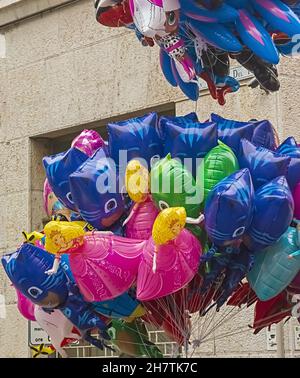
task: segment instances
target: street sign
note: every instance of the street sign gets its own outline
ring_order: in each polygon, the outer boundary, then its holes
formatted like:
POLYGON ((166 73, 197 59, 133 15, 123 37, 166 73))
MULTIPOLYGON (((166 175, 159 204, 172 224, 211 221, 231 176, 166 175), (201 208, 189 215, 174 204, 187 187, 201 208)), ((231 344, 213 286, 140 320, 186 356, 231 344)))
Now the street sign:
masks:
POLYGON ((51 341, 50 338, 46 332, 40 327, 38 323, 33 321, 29 321, 28 328, 28 344, 31 345, 38 345, 42 344, 47 345, 51 345, 51 341))
MULTIPOLYGON (((231 76, 240 82, 247 79, 254 78, 254 77, 253 73, 249 71, 249 70, 242 66, 235 66, 237 67, 232 67, 230 70, 230 76, 231 76)), ((200 90, 204 90, 208 88, 207 83, 201 79, 200 80, 200 90)))

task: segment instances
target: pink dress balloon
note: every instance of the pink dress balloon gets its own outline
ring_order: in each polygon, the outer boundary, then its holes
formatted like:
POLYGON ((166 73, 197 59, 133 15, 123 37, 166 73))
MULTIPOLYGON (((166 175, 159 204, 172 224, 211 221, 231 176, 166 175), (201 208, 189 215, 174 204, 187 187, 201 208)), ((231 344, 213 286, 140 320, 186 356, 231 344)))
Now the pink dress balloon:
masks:
POLYGON ((16 288, 17 298, 17 306, 19 311, 22 315, 22 316, 28 320, 33 321, 35 321, 34 310, 35 305, 18 290, 16 288))
POLYGON ((101 136, 95 131, 93 130, 89 130, 85 129, 74 139, 71 146, 76 148, 80 150, 90 157, 94 156, 93 155, 99 148, 104 147, 105 143, 101 136))
POLYGON ((146 242, 141 240, 130 239, 113 235, 105 235, 100 232, 96 232, 91 235, 84 236, 84 244, 70 254, 70 266, 75 279, 85 300, 90 302, 107 300, 115 298, 129 289, 136 279, 138 269, 141 259, 143 248, 146 242))
POLYGON ((147 240, 151 237, 152 229, 155 220, 159 212, 153 203, 150 196, 145 202, 138 204, 137 208, 134 212, 133 216, 130 219, 126 225, 126 237, 133 239, 140 239, 147 240))
POLYGON ((202 250, 201 245, 197 238, 191 233, 184 228, 175 240, 171 241, 167 244, 159 247, 159 251, 157 255, 156 272, 154 273, 152 269, 153 265, 154 248, 155 246, 151 237, 144 247, 142 260, 138 271, 137 286, 137 298, 142 301, 147 301, 165 296, 174 293, 183 287, 192 280, 198 270, 202 250))
POLYGON ((300 221, 300 183, 298 183, 295 188, 293 194, 294 201, 295 205, 294 212, 294 217, 298 220, 300 221))

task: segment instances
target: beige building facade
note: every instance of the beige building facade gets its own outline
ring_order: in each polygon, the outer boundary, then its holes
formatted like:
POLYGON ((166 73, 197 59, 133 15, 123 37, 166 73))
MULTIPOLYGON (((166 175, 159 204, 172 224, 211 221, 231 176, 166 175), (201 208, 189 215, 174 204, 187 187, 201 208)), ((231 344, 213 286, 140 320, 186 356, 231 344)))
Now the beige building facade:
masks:
MULTIPOLYGON (((45 217, 42 205, 42 191, 44 176, 42 161, 44 155, 63 150, 75 133, 85 128, 96 128, 105 134, 105 126, 109 120, 125 119, 154 110, 166 114, 180 115, 196 110, 201 121, 207 120, 211 112, 240 120, 269 118, 278 131, 281 140, 292 134, 300 141, 300 59, 283 59, 280 65, 281 89, 277 94, 268 95, 258 89, 252 90, 247 87, 247 75, 242 76, 242 87, 238 94, 229 95, 225 107, 219 107, 204 90, 197 104, 186 100, 181 93, 167 84, 160 71, 157 48, 142 48, 133 33, 125 29, 108 29, 96 23, 92 0, 0 0, 0 255, 14 250, 22 241, 22 230, 31 230, 40 228, 45 217)), ((213 339, 197 351, 200 356, 257 356, 298 355, 295 322, 284 325, 284 336, 280 336, 282 328, 278 327, 278 347, 272 350, 267 350, 267 336, 264 330, 256 337, 246 325, 252 323, 253 314, 253 309, 242 313, 231 322, 224 324, 224 330, 233 333, 238 324, 245 324, 244 332, 220 339, 213 339)), ((2 307, 0 315, 0 357, 28 357, 28 332, 27 321, 20 316, 17 309, 15 293, 3 271, 0 267, 0 292, 2 307)))

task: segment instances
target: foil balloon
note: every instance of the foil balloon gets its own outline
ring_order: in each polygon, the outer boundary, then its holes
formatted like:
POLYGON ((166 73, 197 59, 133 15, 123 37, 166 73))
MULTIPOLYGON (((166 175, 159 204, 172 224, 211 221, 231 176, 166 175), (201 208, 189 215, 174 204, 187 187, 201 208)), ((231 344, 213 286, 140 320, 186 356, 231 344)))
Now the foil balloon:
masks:
POLYGON ((119 180, 113 163, 106 155, 106 151, 100 148, 92 157, 86 160, 84 164, 70 175, 69 179, 70 189, 75 202, 83 219, 90 223, 94 228, 103 230, 110 227, 117 222, 124 212, 125 208, 124 197, 119 187, 119 180))
POLYGON ((183 229, 185 223, 186 215, 184 208, 172 208, 165 210, 159 215, 154 224, 152 233, 153 237, 146 242, 143 251, 142 259, 138 270, 137 285, 137 298, 142 301, 147 301, 165 296, 176 292, 192 280, 197 271, 202 250, 201 245, 197 239, 187 230, 183 229))
POLYGON ((294 204, 295 204, 294 215, 295 219, 300 221, 300 183, 298 183, 295 188, 293 192, 294 204))
POLYGON ((2 262, 3 266, 9 278, 16 288, 25 296, 37 305, 43 307, 47 312, 58 308, 73 324, 73 325, 85 333, 85 340, 99 348, 103 348, 103 342, 91 336, 90 331, 94 328, 98 330, 102 338, 106 339, 108 337, 105 331, 106 325, 97 313, 92 311, 90 305, 84 301, 77 287, 73 284, 69 282, 62 267, 58 267, 56 274, 48 276, 45 272, 53 266, 54 257, 46 251, 26 242, 13 254, 2 256, 2 262))
POLYGON ((35 321, 36 320, 34 314, 34 304, 18 290, 16 288, 17 300, 17 306, 19 311, 22 315, 22 316, 28 320, 33 321, 35 321))
POLYGON ((126 236, 133 239, 142 239, 147 240, 151 235, 153 224, 158 214, 158 211, 153 202, 150 195, 149 171, 137 160, 131 160, 127 166, 125 174, 125 183, 127 192, 129 196, 135 203, 131 210, 129 217, 124 221, 123 225, 126 225, 126 236))
POLYGON ((134 118, 116 123, 111 123, 107 126, 109 138, 109 152, 110 156, 114 161, 117 166, 121 165, 125 168, 128 162, 133 159, 142 158, 147 163, 147 167, 151 167, 154 161, 162 157, 162 143, 157 131, 157 127, 158 117, 156 113, 150 113, 143 116, 134 118), (119 151, 126 151, 126 156, 119 156, 119 151))
POLYGON ((256 252, 254 264, 252 270, 248 273, 247 278, 252 288, 260 300, 265 301, 277 296, 281 292, 290 284, 300 270, 300 257, 297 252, 300 254, 300 247, 297 241, 297 233, 295 228, 289 228, 281 238, 274 244, 263 250, 256 252), (295 253, 295 257, 290 257, 295 253))
POLYGON ((166 135, 164 153, 166 156, 169 152, 173 158, 176 158, 182 162, 192 173, 195 178, 198 167, 201 163, 202 159, 209 151, 217 145, 217 128, 216 124, 209 122, 201 124, 202 123, 192 123, 187 127, 183 128, 175 123, 169 122, 166 123, 166 135))
POLYGON ((291 158, 288 168, 287 175, 287 179, 290 186, 292 190, 293 190, 300 181, 300 149, 296 141, 293 137, 289 137, 278 147, 277 152, 283 155, 287 156, 291 158))
MULTIPOLYGON (((112 299, 119 296, 130 288, 135 281, 144 243, 142 240, 133 240, 116 236, 112 234, 98 232, 88 233, 83 236, 82 242, 78 243, 78 237, 74 225, 63 222, 53 222, 48 223, 49 235, 47 239, 55 237, 58 233, 61 239, 68 243, 69 248, 64 250, 65 253, 70 253, 70 266, 75 279, 84 298, 89 302, 97 302, 112 299)), ((52 240, 52 244, 55 244, 55 240, 52 240)))
POLYGON ((118 348, 120 352, 133 357, 138 357, 142 356, 150 358, 163 358, 163 354, 155 344, 150 341, 147 330, 145 326, 142 322, 136 321, 129 323, 124 322, 120 320, 115 319, 111 322, 111 326, 108 331, 111 338, 112 344, 118 348))
POLYGON ((67 208, 77 212, 77 207, 72 198, 69 182, 69 176, 79 168, 82 163, 86 161, 93 152, 104 144, 103 140, 95 131, 88 134, 86 130, 83 131, 83 136, 79 135, 72 144, 72 146, 68 151, 51 156, 45 157, 43 159, 43 163, 50 186, 57 197, 67 208), (88 148, 87 145, 90 141, 90 145, 88 148))
POLYGON ((43 196, 43 203, 46 214, 50 217, 54 216, 54 215, 58 216, 63 216, 66 220, 70 220, 71 218, 71 210, 70 210, 63 205, 58 199, 54 193, 50 186, 47 178, 46 178, 44 183, 43 196))
POLYGON ((205 228, 210 239, 217 245, 225 245, 237 239, 241 239, 251 224, 253 213, 253 207, 254 191, 250 174, 249 169, 243 169, 236 172, 219 182, 211 191, 205 204, 205 228))
POLYGON ((101 24, 110 27, 118 27, 127 26, 133 23, 132 17, 130 13, 129 4, 129 0, 119 1, 98 0, 100 1, 95 0, 96 16, 97 21, 101 24))
POLYGON ((192 112, 184 116, 161 116, 159 119, 158 126, 159 134, 162 140, 166 140, 166 127, 167 123, 171 122, 172 123, 183 128, 188 127, 192 124, 199 122, 197 114, 194 112, 192 112))
POLYGON ((226 145, 219 140, 217 146, 210 150, 204 159, 204 164, 198 168, 197 179, 200 183, 204 181, 204 202, 206 201, 210 192, 214 187, 217 184, 223 179, 238 170, 239 168, 238 162, 236 157, 231 148, 226 145))
POLYGON ((294 208, 294 201, 285 177, 281 176, 260 187, 255 194, 253 219, 247 233, 244 237, 244 242, 251 251, 258 251, 275 243, 287 230, 293 218, 294 208))
POLYGON ((286 176, 290 162, 290 158, 286 156, 281 155, 269 150, 262 147, 257 147, 247 140, 242 138, 240 146, 240 152, 238 156, 239 164, 241 168, 247 168, 250 170, 253 183, 255 189, 257 189, 261 186, 267 183, 273 179, 279 176, 286 176))
POLYGON ((73 343, 77 343, 84 338, 82 334, 62 312, 58 310, 54 310, 50 313, 46 312, 39 306, 35 306, 34 314, 37 322, 40 326, 48 335, 51 339, 52 344, 56 350, 63 358, 67 358, 68 356, 67 352, 63 348, 68 346, 73 343))
POLYGON ((271 123, 267 120, 242 122, 224 118, 216 114, 212 113, 211 116, 211 121, 216 123, 218 128, 218 135, 219 139, 233 149, 237 155, 239 151, 240 140, 243 138, 248 140, 255 144, 255 145, 264 147, 274 151, 277 145, 277 136, 274 128, 271 123))

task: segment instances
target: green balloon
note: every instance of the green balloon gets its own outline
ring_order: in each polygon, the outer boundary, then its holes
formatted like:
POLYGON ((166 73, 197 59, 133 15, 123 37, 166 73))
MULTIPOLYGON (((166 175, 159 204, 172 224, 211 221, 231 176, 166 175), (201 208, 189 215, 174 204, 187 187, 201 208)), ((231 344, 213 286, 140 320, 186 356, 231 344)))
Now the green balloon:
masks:
POLYGON ((197 174, 197 184, 200 185, 204 183, 204 203, 213 187, 226 177, 237 171, 239 169, 239 165, 236 157, 232 149, 225 144, 218 140, 218 146, 214 147, 211 151, 206 154, 203 164, 199 166, 197 174))
POLYGON ((113 319, 111 323, 111 327, 109 328, 108 333, 111 338, 111 342, 124 354, 135 357, 142 356, 153 358, 163 358, 163 354, 157 346, 149 340, 147 330, 145 326, 141 321, 137 319, 130 323, 117 319, 113 319))
POLYGON ((151 171, 151 191, 153 200, 159 210, 163 210, 168 207, 184 207, 188 217, 196 218, 200 215, 201 194, 201 190, 196 186, 196 182, 191 173, 186 169, 182 163, 175 159, 172 159, 169 153, 165 158, 160 160, 154 165, 151 171))

